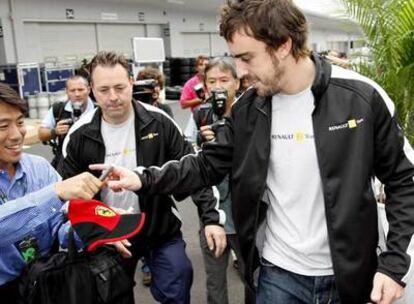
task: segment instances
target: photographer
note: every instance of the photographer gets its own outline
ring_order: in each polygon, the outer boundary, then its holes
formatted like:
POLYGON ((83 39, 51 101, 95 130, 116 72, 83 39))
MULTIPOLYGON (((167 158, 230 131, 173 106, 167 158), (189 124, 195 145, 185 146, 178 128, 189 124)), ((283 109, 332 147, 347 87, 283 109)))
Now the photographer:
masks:
POLYGON ((163 104, 159 93, 163 90, 164 84, 164 78, 162 74, 159 69, 152 67, 146 67, 138 73, 136 80, 133 87, 133 95, 134 99, 141 101, 159 108, 168 114, 173 119, 173 114, 171 108, 167 104, 163 104))
POLYGON ((204 79, 204 72, 205 68, 209 61, 208 57, 200 55, 196 58, 196 66, 197 74, 191 78, 184 84, 182 92, 180 98, 180 104, 183 110, 190 107, 193 112, 198 106, 204 102, 205 96, 205 89, 203 85, 204 79))
POLYGON ((76 75, 69 78, 66 82, 66 92, 68 96, 68 101, 56 103, 52 105, 42 122, 41 126, 38 131, 39 138, 42 142, 47 143, 52 146, 54 157, 51 163, 54 168, 57 168, 61 155, 63 141, 71 126, 75 122, 83 115, 93 110, 95 106, 89 97, 90 89, 88 81, 83 76, 76 75))
MULTIPOLYGON (((201 147, 204 141, 213 141, 215 138, 214 133, 223 124, 223 117, 229 115, 233 103, 240 83, 237 77, 234 61, 228 57, 218 57, 211 60, 205 69, 205 85, 207 89, 208 98, 205 103, 195 110, 193 114, 195 125, 200 132, 197 138, 197 145, 201 147)), ((229 183, 229 176, 227 175, 221 183, 217 186, 220 196, 220 203, 219 208, 225 212, 226 218, 225 228, 228 246, 221 257, 215 257, 208 248, 206 240, 202 228, 200 231, 200 244, 203 254, 206 274, 207 294, 207 302, 210 304, 215 303, 220 304, 224 304, 228 303, 226 272, 229 261, 231 249, 233 249, 238 258, 240 254, 239 246, 237 242, 231 209, 231 201, 229 183)), ((245 303, 254 303, 254 297, 246 288, 245 295, 245 303)), ((244 265, 239 258, 240 262, 239 266, 243 271, 244 265)))

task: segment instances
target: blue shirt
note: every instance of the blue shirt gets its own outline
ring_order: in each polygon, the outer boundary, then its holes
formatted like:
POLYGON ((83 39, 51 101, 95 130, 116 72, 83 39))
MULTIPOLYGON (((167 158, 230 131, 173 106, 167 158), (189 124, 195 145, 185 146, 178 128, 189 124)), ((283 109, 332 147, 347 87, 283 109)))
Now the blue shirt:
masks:
POLYGON ((60 176, 46 160, 38 156, 26 154, 23 154, 21 160, 17 163, 15 174, 10 181, 7 171, 0 170, 0 188, 7 197, 7 202, 0 200, 0 286, 9 281, 19 276, 23 268, 26 264, 20 252, 15 245, 27 237, 36 237, 40 255, 44 255, 48 253, 64 217, 61 211, 62 202, 57 195, 54 189, 54 184, 60 180, 60 176))

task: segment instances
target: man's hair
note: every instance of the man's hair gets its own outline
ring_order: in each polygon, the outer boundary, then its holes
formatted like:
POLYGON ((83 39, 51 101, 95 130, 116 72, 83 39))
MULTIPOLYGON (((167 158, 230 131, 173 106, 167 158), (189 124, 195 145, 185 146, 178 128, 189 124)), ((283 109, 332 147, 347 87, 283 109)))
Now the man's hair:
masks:
POLYGON ((89 85, 89 81, 84 77, 80 75, 74 75, 70 77, 66 80, 66 89, 68 86, 68 82, 71 81, 81 80, 84 84, 84 85, 88 87, 89 85))
POLYGON ((8 85, 0 82, 0 103, 5 103, 14 107, 20 110, 22 114, 26 115, 27 113, 27 106, 26 102, 22 99, 20 97, 17 92, 8 85))
POLYGON ((200 55, 196 57, 196 66, 197 66, 203 62, 205 60, 209 60, 209 57, 208 57, 204 55, 200 55))
POLYGON ((229 57, 216 57, 212 59, 211 59, 207 65, 204 71, 204 77, 205 81, 207 78, 207 74, 212 68, 217 67, 222 71, 225 72, 231 72, 232 77, 236 79, 237 79, 237 73, 235 64, 233 58, 229 57))
POLYGON ((97 66, 112 67, 116 66, 114 65, 120 64, 125 70, 128 76, 130 75, 128 62, 124 55, 118 54, 114 52, 101 51, 94 56, 90 63, 90 70, 91 80, 93 83, 93 72, 97 66))
POLYGON ((156 80, 161 89, 163 89, 164 85, 164 78, 162 74, 159 69, 149 66, 145 68, 138 73, 136 80, 141 80, 152 79, 156 80))
POLYGON ((226 5, 222 6, 220 16, 220 35, 224 37, 226 41, 232 42, 236 32, 243 30, 245 34, 253 38, 266 44, 268 51, 275 50, 287 41, 290 36, 292 43, 292 54, 296 60, 309 54, 307 46, 306 47, 308 32, 308 24, 304 15, 298 7, 294 4, 292 0, 228 0, 226 5))

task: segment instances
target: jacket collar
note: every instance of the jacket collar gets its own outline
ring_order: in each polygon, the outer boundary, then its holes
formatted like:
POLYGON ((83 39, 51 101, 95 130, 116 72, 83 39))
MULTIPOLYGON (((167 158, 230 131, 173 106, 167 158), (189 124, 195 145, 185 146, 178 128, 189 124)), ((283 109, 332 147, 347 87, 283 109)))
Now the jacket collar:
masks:
MULTIPOLYGON (((311 58, 315 65, 316 70, 315 77, 314 81, 312 85, 311 90, 315 98, 315 103, 318 103, 321 98, 326 90, 329 84, 331 73, 331 65, 324 59, 316 53, 312 53, 311 58)), ((263 97, 256 95, 254 101, 257 109, 266 115, 271 112, 271 104, 272 96, 263 97)))
POLYGON ((317 104, 326 90, 329 84, 331 75, 331 65, 324 59, 316 53, 312 53, 311 58, 315 65, 316 69, 315 78, 313 84, 311 88, 313 94, 315 98, 315 103, 317 104))
MULTIPOLYGON (((135 125, 136 135, 140 134, 142 129, 146 127, 154 118, 154 117, 150 115, 148 111, 138 102, 135 100, 131 100, 135 116, 135 125)), ((101 134, 101 127, 102 111, 100 107, 98 107, 90 123, 88 128, 84 131, 85 136, 87 136, 92 139, 104 143, 101 134)))

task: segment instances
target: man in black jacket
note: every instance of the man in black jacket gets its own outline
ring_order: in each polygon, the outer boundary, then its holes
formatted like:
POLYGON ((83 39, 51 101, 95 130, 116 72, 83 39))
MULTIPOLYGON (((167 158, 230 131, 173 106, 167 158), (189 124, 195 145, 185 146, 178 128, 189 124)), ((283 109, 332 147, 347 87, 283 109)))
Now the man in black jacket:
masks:
POLYGON ((231 116, 217 133, 215 142, 205 144, 197 157, 189 156, 160 168, 139 168, 134 172, 117 167, 114 173, 120 180, 109 182, 110 187, 131 189, 140 193, 171 193, 177 191, 190 191, 206 185, 216 184, 230 169, 234 222, 246 268, 245 278, 253 288, 254 271, 260 266, 256 303, 365 303, 371 301, 377 303, 390 303, 401 296, 412 267, 414 220, 414 153, 397 122, 394 105, 382 88, 371 80, 351 71, 331 65, 322 58, 310 53, 306 48, 308 24, 303 14, 290 0, 233 1, 222 9, 220 30, 236 60, 239 76, 249 75, 253 88, 244 93, 233 106, 231 116), (389 221, 386 250, 377 257, 376 250, 378 241, 377 208, 371 184, 374 175, 385 185, 387 217, 389 221))
MULTIPOLYGON (((80 172, 87 171, 89 164, 100 162, 134 168, 139 165, 148 166, 162 166, 165 162, 178 159, 192 152, 191 145, 184 140, 181 131, 173 120, 160 109, 131 99, 133 81, 128 72, 128 63, 123 56, 109 52, 100 52, 91 60, 91 70, 92 88, 99 106, 95 111, 83 117, 70 129, 63 146, 63 159, 59 168, 63 178, 67 178, 80 172)), ((142 235, 145 236, 131 239, 132 246, 130 250, 133 256, 126 264, 126 268, 133 277, 139 257, 144 256, 152 274, 151 292, 156 300, 162 303, 189 303, 192 280, 192 265, 185 252, 185 246, 180 229, 181 221, 178 211, 171 197, 167 195, 157 195, 139 196, 129 191, 117 192, 105 189, 100 192, 100 199, 113 207, 131 212, 145 212, 147 216, 142 235)), ((223 226, 225 218, 222 211, 215 208, 218 204, 211 187, 198 192, 192 199, 198 206, 199 214, 204 225, 210 248, 218 257, 227 245, 223 226)), ((186 197, 189 193, 180 193, 180 198, 186 197)))

